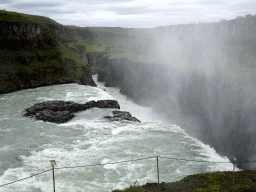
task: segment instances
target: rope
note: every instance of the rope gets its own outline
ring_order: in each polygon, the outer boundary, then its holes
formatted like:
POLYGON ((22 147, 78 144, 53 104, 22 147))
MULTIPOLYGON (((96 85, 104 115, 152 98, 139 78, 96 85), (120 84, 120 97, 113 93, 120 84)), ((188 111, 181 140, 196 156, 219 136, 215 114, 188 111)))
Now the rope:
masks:
MULTIPOLYGON (((155 158, 156 156, 152 157, 144 158, 139 159, 131 160, 122 161, 110 163, 100 164, 87 165, 83 166, 68 167, 54 168, 55 169, 59 169, 74 168, 83 167, 96 166, 103 165, 114 164, 127 162, 136 161, 142 160, 155 158)), ((25 178, 20 179, 12 182, 1 185, 0 186, 1 187, 15 183, 29 178, 33 177, 37 175, 39 175, 46 172, 53 170, 51 169, 44 171, 30 176, 25 178)))
MULTIPOLYGON (((217 162, 209 161, 199 160, 195 160, 181 159, 176 158, 166 157, 158 156, 158 157, 170 159, 175 160, 185 161, 200 162, 216 163, 233 163, 231 162, 217 162)), ((247 161, 239 162, 235 162, 236 164, 239 163, 245 163, 252 162, 256 162, 256 160, 252 160, 254 161, 247 161)))
POLYGON ((28 177, 17 180, 12 182, 1 185, 0 186, 1 187, 15 183, 29 178, 42 174, 51 170, 53 169, 48 169, 48 170, 35 174, 28 177))
POLYGON ((237 162, 235 163, 245 163, 252 162, 256 162, 256 160, 252 160, 254 161, 249 161, 237 162))
POLYGON ((143 158, 139 159, 129 160, 114 162, 110 163, 100 164, 86 165, 82 166, 68 167, 54 168, 56 169, 60 169, 71 168, 86 167, 93 166, 97 166, 102 165, 100 166, 105 165, 114 164, 128 162, 136 161, 148 159, 156 158, 158 156, 154 156, 154 157, 143 158))
POLYGON ((202 162, 215 163, 232 163, 230 162, 215 162, 209 161, 199 160, 195 160, 181 159, 176 158, 166 157, 159 156, 159 157, 164 158, 175 160, 185 161, 198 162, 202 162))
MULTIPOLYGON (((75 168, 84 167, 101 166, 113 164, 123 163, 127 162, 131 162, 143 160, 150 159, 158 157, 168 159, 183 161, 192 162, 199 162, 216 163, 232 163, 230 162, 217 162, 209 161, 199 160, 195 160, 181 159, 169 157, 158 156, 154 156, 152 157, 142 158, 138 159, 130 160, 121 161, 109 163, 99 164, 94 164, 81 166, 67 167, 53 168, 56 169, 66 169, 75 168)), ((0 186, 1 187, 15 183, 23 180, 28 179, 35 176, 39 175, 52 170, 53 169, 49 169, 42 172, 32 175, 28 177, 24 178, 8 183, 1 185, 0 186)), ((241 163, 256 162, 256 160, 252 161, 235 162, 237 163, 241 163)))

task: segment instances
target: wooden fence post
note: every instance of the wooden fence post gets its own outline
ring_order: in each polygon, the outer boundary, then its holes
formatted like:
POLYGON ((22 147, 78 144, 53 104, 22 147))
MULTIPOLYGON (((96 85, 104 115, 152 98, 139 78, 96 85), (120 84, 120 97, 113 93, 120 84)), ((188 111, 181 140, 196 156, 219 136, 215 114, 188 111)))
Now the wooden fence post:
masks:
POLYGON ((157 168, 158 182, 158 192, 159 190, 159 169, 158 156, 157 157, 157 168))
POLYGON ((51 160, 50 163, 51 161, 53 175, 53 191, 55 192, 55 183, 54 170, 54 165, 56 165, 56 164, 55 160, 51 160))
POLYGON ((55 184, 54 171, 54 165, 52 165, 53 177, 53 184, 54 192, 55 192, 55 184))
POLYGON ((233 172, 233 192, 234 190, 235 183, 234 179, 234 175, 236 163, 235 159, 234 161, 233 172))

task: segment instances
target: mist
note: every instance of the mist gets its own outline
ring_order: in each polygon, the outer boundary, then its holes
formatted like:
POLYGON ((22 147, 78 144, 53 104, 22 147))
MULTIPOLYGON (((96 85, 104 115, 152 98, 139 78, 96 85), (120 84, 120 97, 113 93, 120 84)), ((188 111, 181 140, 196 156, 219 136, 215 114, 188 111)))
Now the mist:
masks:
MULTIPOLYGON (((97 66, 104 72, 97 77, 106 82, 105 86, 119 86, 121 93, 126 95, 139 104, 152 107, 161 118, 170 123, 178 125, 190 135, 213 147, 220 155, 227 156, 232 162, 234 157, 240 162, 256 160, 254 142, 255 138, 256 92, 256 51, 256 16, 240 17, 232 20, 213 23, 205 23, 167 26, 148 29, 100 28, 91 28, 94 40, 100 45, 107 45, 105 56, 101 53, 95 54, 86 54, 90 60, 89 65, 97 66)), ((250 167, 255 167, 254 163, 238 164, 240 168, 246 169, 250 167)))
MULTIPOLYGON (((256 160, 254 153, 255 149, 256 101, 255 73, 256 62, 254 54, 254 44, 256 31, 252 25, 256 21, 256 17, 249 20, 236 20, 225 22, 162 27, 152 30, 150 36, 154 39, 154 43, 150 48, 150 55, 155 55, 159 60, 158 67, 165 69, 155 78, 160 81, 164 82, 164 86, 157 86, 158 100, 151 106, 164 116, 168 122, 179 125, 189 134, 212 146, 222 155, 228 156, 231 161, 234 156, 240 161, 249 161, 256 160)), ((256 165, 247 163, 238 165, 245 169, 256 165)))

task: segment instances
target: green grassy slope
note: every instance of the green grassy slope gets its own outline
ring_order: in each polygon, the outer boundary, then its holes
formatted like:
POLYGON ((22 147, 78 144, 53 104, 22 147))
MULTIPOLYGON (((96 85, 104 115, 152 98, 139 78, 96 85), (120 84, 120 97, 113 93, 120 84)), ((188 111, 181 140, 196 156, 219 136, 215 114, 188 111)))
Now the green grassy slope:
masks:
POLYGON ((148 62, 159 61, 159 58, 156 58, 156 55, 151 55, 147 49, 148 45, 151 41, 148 36, 143 35, 146 29, 135 29, 115 27, 112 28, 108 27, 83 27, 83 28, 72 26, 67 26, 74 30, 84 38, 81 41, 82 44, 86 44, 86 53, 105 52, 106 55, 111 59, 121 58, 125 58, 133 61, 142 62, 148 62))
POLYGON ((78 38, 74 35, 70 29, 50 19, 45 17, 28 15, 19 13, 0 10, 0 25, 1 23, 0 35, 0 93, 5 93, 26 88, 30 88, 47 85, 72 82, 93 85, 93 82, 90 75, 90 68, 83 60, 81 55, 86 47, 79 46, 78 38), (74 47, 70 46, 71 42, 74 47))
POLYGON ((132 185, 128 188, 124 190, 115 190, 112 192, 157 192, 159 188, 159 192, 213 192, 217 191, 221 192, 240 191, 254 191, 256 188, 256 171, 249 170, 247 171, 240 171, 234 173, 234 181, 233 178, 233 172, 220 172, 206 173, 188 176, 179 181, 171 183, 161 183, 158 189, 158 184, 156 183, 147 184, 142 186, 132 185))

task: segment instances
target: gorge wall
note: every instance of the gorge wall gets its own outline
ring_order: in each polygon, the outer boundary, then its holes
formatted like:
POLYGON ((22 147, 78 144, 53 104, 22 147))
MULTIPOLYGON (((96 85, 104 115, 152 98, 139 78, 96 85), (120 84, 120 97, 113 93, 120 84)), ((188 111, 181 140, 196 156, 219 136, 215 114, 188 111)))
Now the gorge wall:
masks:
MULTIPOLYGON (((157 112, 162 114, 170 123, 174 123, 182 127, 189 134, 212 146, 221 154, 227 156, 232 160, 233 156, 242 161, 252 161, 256 159, 254 154, 256 149, 254 140, 256 135, 255 129, 256 121, 255 117, 256 111, 255 82, 256 56, 255 58, 256 44, 255 38, 256 32, 255 25, 256 21, 256 17, 246 17, 223 22, 206 24, 197 24, 161 27, 147 30, 143 38, 139 33, 136 40, 143 45, 147 38, 151 43, 139 53, 147 57, 154 56, 159 61, 149 62, 148 61, 142 62, 134 61, 133 57, 118 58, 114 59, 110 57, 104 61, 99 59, 97 63, 103 70, 99 72, 99 79, 106 82, 106 86, 120 86, 120 92, 125 94, 134 99, 136 102, 153 107, 157 112)), ((244 168, 255 167, 254 163, 248 163, 244 164, 238 164, 239 167, 244 168)))
POLYGON ((44 86, 56 84, 71 83, 78 83, 88 85, 95 85, 91 77, 91 72, 90 68, 82 59, 86 47, 79 45, 71 47, 66 43, 78 41, 75 35, 70 30, 70 29, 48 18, 4 11, 0 10, 0 15, 0 64, 0 93, 6 93, 27 88, 34 88, 40 86, 44 86))

